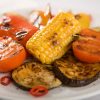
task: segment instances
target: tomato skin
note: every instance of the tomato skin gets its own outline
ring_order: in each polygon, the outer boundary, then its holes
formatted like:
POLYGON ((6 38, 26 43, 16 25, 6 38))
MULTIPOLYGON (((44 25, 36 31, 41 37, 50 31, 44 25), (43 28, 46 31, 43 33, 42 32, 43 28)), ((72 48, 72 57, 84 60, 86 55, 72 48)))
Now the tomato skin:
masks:
POLYGON ((29 34, 31 30, 33 30, 33 34, 31 31, 31 36, 30 37, 39 29, 37 28, 30 23, 29 23, 27 19, 22 16, 16 14, 10 13, 5 14, 2 18, 0 18, 1 21, 0 26, 0 36, 5 36, 3 35, 8 36, 12 37, 12 38, 20 43, 22 43, 23 41, 23 43, 27 41, 23 40, 25 38, 26 34, 29 35, 27 34, 29 34), (24 32, 22 31, 26 31, 26 32, 25 36, 24 34, 22 38, 22 35, 20 40, 18 39, 21 37, 17 37, 17 33, 20 32, 24 32), (3 21, 4 19, 5 17, 5 21, 3 21), (9 22, 6 21, 7 19, 8 21, 9 22))
POLYGON ((33 28, 35 29, 33 29, 27 34, 26 35, 23 39, 24 40, 20 41, 21 44, 26 47, 26 45, 27 41, 31 38, 38 29, 35 27, 33 28))
POLYGON ((0 72, 8 72, 16 68, 23 63, 26 58, 26 52, 23 46, 15 42, 11 37, 5 36, 4 37, 0 37, 0 72))
POLYGON ((22 64, 26 58, 26 52, 24 48, 22 51, 21 51, 16 55, 10 58, 5 59, 0 61, 0 72, 8 72, 16 68, 22 64))
POLYGON ((38 85, 40 86, 36 86, 34 87, 30 90, 30 94, 36 97, 38 97, 46 95, 48 93, 48 89, 44 86, 38 85))
POLYGON ((81 61, 88 63, 95 63, 100 62, 100 32, 97 32, 91 29, 85 29, 83 30, 82 30, 80 34, 79 39, 74 42, 73 42, 72 46, 74 54, 78 60, 79 59, 81 61))
POLYGON ((9 85, 11 82, 11 80, 9 76, 4 76, 0 78, 0 83, 5 86, 9 85))
POLYGON ((93 38, 97 40, 100 40, 100 32, 95 31, 91 29, 85 28, 87 29, 82 30, 80 35, 85 37, 89 37, 93 38))
POLYGON ((100 62, 100 56, 97 54, 94 55, 94 54, 87 52, 83 50, 81 50, 78 48, 76 47, 79 45, 82 45, 80 44, 76 41, 76 42, 73 43, 73 50, 75 57, 76 57, 81 61, 88 63, 93 63, 100 62))

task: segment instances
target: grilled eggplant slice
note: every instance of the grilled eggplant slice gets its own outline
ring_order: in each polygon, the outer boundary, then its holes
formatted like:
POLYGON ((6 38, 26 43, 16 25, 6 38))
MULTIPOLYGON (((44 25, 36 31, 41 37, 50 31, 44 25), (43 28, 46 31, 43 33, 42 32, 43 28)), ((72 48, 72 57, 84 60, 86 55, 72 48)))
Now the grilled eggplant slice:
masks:
POLYGON ((37 62, 29 62, 27 63, 26 63, 22 65, 16 69, 12 72, 12 78, 17 85, 18 86, 23 89, 26 90, 28 90, 34 86, 39 85, 43 85, 47 87, 49 89, 60 86, 61 85, 61 81, 55 77, 56 76, 52 73, 54 72, 52 72, 47 69, 46 70, 46 65, 43 65, 37 62))
POLYGON ((99 75, 100 67, 100 63, 90 64, 88 64, 77 61, 76 57, 75 59, 73 55, 69 55, 65 58, 62 58, 58 60, 57 59, 54 63, 54 65, 53 69, 56 76, 61 80, 63 84, 69 86, 74 87, 78 87, 87 85, 94 81, 98 79, 99 75))

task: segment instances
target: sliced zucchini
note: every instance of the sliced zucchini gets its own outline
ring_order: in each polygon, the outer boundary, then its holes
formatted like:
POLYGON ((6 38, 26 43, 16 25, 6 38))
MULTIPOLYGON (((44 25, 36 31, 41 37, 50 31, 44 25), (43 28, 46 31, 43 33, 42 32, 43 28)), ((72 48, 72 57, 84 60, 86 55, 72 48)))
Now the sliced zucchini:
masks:
POLYGON ((60 59, 55 61, 54 64, 54 65, 53 69, 56 76, 61 80, 64 85, 75 87, 78 87, 87 85, 94 81, 98 79, 99 75, 100 67, 100 63, 90 64, 88 64, 77 61, 76 57, 75 59, 73 55, 67 55, 67 57, 63 58, 60 59))
POLYGON ((28 90, 33 87, 39 85, 43 85, 47 87, 49 89, 60 86, 61 85, 61 81, 55 77, 54 73, 47 69, 46 70, 46 65, 43 65, 39 63, 35 62, 28 62, 24 64, 19 67, 12 72, 12 79, 15 81, 13 82, 17 84, 16 85, 25 90, 28 90))

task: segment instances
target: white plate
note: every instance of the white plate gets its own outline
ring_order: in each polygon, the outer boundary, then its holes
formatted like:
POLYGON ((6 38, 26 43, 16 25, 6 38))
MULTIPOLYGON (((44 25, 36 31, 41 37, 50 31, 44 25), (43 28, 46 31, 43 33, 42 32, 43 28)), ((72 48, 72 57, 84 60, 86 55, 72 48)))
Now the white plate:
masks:
MULTIPOLYGON (((34 0, 2 0, 2 1, 0 0, 0 14, 1 14, 8 11, 14 11, 14 10, 21 13, 25 15, 27 13, 33 8, 37 8, 44 9, 47 3, 50 3, 52 7, 53 12, 55 13, 59 11, 59 10, 66 11, 71 10, 76 13, 77 12, 85 12, 90 13, 93 17, 92 27, 93 26, 100 26, 100 14, 99 10, 100 6, 100 0, 36 0, 38 1, 34 0)), ((6 87, 1 85, 0 86, 0 98, 6 99, 19 100, 55 100, 53 99, 60 100, 76 100, 90 97, 95 95, 100 94, 100 80, 98 80, 89 85, 84 87, 75 88, 65 87, 61 87, 54 89, 51 90, 46 96, 39 98, 35 98, 33 97, 28 93, 22 90, 18 89, 12 84, 6 87)), ((0 76, 2 75, 1 73, 0 76)))

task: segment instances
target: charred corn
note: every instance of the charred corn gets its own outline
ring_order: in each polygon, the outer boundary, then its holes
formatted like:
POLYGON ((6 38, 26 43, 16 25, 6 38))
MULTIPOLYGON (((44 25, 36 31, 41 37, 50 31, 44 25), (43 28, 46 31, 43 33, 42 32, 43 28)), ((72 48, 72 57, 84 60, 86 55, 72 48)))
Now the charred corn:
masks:
POLYGON ((81 28, 80 24, 71 13, 66 13, 62 12, 58 14, 45 28, 35 33, 28 41, 26 45, 26 47, 32 55, 39 59, 42 63, 49 64, 53 62, 54 60, 58 59, 63 56, 68 49, 69 42, 70 43, 73 39, 73 35, 80 32, 81 28))

